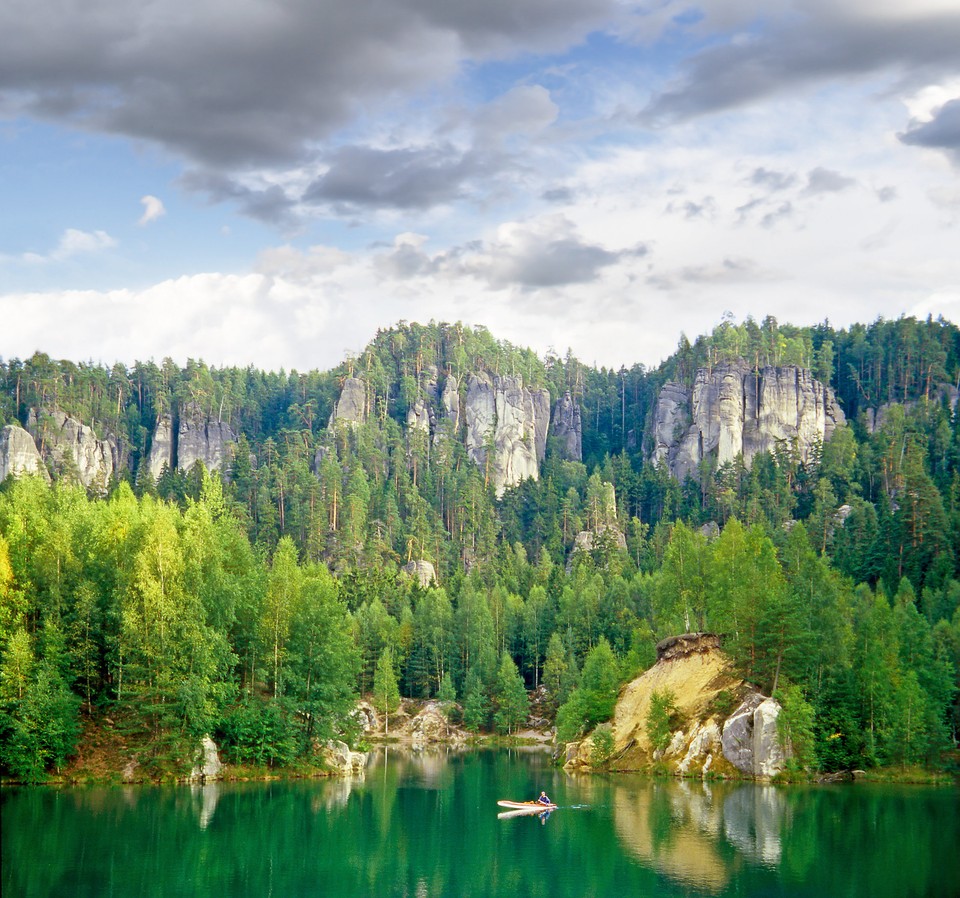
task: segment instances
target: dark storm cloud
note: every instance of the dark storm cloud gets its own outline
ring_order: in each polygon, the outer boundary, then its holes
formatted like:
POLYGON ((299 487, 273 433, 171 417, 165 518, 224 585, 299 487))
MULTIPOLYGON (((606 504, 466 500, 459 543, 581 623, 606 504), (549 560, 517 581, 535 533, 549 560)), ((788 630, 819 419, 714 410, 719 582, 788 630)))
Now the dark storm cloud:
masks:
POLYGON ((147 140, 205 167, 238 169, 255 166, 292 164, 310 154, 312 147, 358 113, 390 103, 455 72, 463 60, 560 47, 578 39, 616 12, 616 0, 491 0, 482 4, 466 0, 211 0, 8 0, 0 5, 0 109, 108 133, 147 140))
POLYGON ((222 174, 203 170, 194 170, 186 173, 179 178, 179 183, 188 190, 206 195, 212 203, 235 202, 238 208, 247 216, 289 229, 295 228, 299 223, 295 209, 296 203, 280 186, 272 185, 261 188, 253 188, 222 174))
POLYGON ((517 285, 529 289, 552 287, 590 282, 597 277, 601 269, 613 264, 620 258, 618 253, 608 251, 599 246, 585 243, 574 237, 563 237, 543 243, 532 243, 507 251, 502 256, 499 252, 486 272, 493 286, 517 285))
POLYGON ((781 24, 774 24, 736 40, 718 44, 694 56, 687 65, 680 82, 653 99, 640 117, 649 124, 661 125, 739 106, 793 88, 832 78, 864 75, 879 71, 925 73, 928 78, 960 70, 960 9, 947 13, 892 17, 847 9, 844 4, 823 5, 801 4, 781 24))
POLYGON ((341 147, 331 156, 327 172, 311 184, 304 195, 304 202, 312 204, 327 204, 346 209, 362 207, 407 209, 428 207, 460 198, 469 179, 483 173, 489 162, 482 162, 471 153, 462 153, 449 146, 418 149, 409 148, 382 150, 359 146, 341 147))
POLYGON ((902 142, 912 145, 945 150, 950 154, 956 163, 960 165, 960 98, 956 98, 943 105, 929 122, 915 125, 899 136, 902 142))

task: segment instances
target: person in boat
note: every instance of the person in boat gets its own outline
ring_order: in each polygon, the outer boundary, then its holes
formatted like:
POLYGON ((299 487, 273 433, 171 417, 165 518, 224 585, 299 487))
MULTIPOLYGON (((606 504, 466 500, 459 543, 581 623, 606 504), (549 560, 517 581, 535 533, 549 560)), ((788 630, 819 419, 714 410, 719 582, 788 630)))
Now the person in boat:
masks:
POLYGON ((549 798, 545 792, 542 790, 537 800, 538 803, 545 805, 552 805, 553 803, 549 798))

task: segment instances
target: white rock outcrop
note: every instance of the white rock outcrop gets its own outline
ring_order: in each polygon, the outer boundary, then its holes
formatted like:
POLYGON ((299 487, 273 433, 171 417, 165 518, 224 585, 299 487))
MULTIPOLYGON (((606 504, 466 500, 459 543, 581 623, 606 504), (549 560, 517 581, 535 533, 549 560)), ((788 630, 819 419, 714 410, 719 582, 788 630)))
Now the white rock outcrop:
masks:
POLYGON ((28 420, 28 430, 39 447, 42 455, 51 461, 55 471, 69 475, 75 474, 84 487, 94 492, 104 494, 108 488, 111 477, 118 472, 121 465, 121 452, 117 442, 111 435, 101 440, 94 430, 58 409, 41 411, 31 410, 28 420))
POLYGON ((344 379, 340 398, 334 405, 330 423, 345 423, 351 425, 356 425, 364 423, 366 419, 366 388, 363 380, 355 377, 348 377, 344 379))
POLYGON ((436 574, 434 566, 431 562, 424 560, 413 560, 403 566, 402 571, 406 574, 416 579, 421 588, 425 589, 436 584, 436 574))
POLYGON ((200 755, 197 764, 193 767, 190 778, 192 781, 207 782, 219 779, 223 766, 220 760, 217 745, 207 733, 202 738, 200 746, 200 755))
POLYGON ((678 383, 665 383, 658 398, 653 419, 651 460, 656 464, 665 464, 675 477, 697 476, 700 463, 709 456, 714 458, 718 466, 731 461, 741 454, 748 465, 756 454, 765 451, 771 452, 781 445, 795 443, 802 460, 808 461, 815 446, 828 441, 837 427, 845 424, 845 418, 831 390, 813 378, 809 370, 794 366, 776 367, 768 366, 756 371, 741 360, 698 370, 692 390, 678 383))
POLYGON ((492 377, 485 372, 470 374, 465 405, 466 433, 466 449, 471 459, 488 473, 499 497, 508 486, 514 486, 526 478, 539 478, 539 465, 544 455, 550 416, 549 393, 543 389, 524 388, 522 377, 518 375, 492 377))
POLYGON ((579 405, 572 397, 568 390, 555 404, 552 421, 552 434, 556 441, 557 452, 563 460, 582 462, 582 423, 581 410, 579 405))
POLYGON ((152 477, 156 480, 161 474, 165 466, 171 471, 174 467, 174 432, 172 415, 162 414, 157 419, 152 438, 147 467, 152 477))
POLYGON ((0 484, 9 476, 17 477, 26 474, 37 474, 48 482, 50 477, 31 434, 18 425, 6 425, 0 431, 0 484))
POLYGON ((223 469, 230 458, 236 438, 229 424, 207 417, 194 405, 181 410, 179 421, 176 465, 182 470, 187 471, 198 461, 202 462, 208 471, 218 471, 223 469))
POLYGON ((753 693, 731 714, 724 724, 721 740, 723 755, 735 767, 744 773, 763 778, 772 777, 783 770, 788 758, 779 741, 777 731, 777 721, 781 708, 778 702, 759 693, 753 693))

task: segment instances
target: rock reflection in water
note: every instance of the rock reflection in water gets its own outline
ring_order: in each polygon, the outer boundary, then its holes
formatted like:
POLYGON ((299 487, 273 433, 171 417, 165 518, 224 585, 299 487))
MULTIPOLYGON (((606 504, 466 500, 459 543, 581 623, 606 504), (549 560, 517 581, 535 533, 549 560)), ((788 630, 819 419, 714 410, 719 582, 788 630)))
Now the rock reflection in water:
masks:
POLYGON ((613 813, 617 834, 627 849, 642 863, 679 882, 711 892, 720 892, 726 887, 744 859, 765 865, 777 866, 781 857, 781 831, 787 803, 775 787, 749 785, 731 786, 682 781, 640 783, 635 781, 630 784, 612 784, 613 813))
POLYGON ((744 785, 725 797, 723 804, 724 830, 727 840, 749 858, 771 866, 779 865, 782 854, 781 829, 787 810, 787 803, 781 790, 769 785, 744 785))
POLYGON ((214 815, 219 795, 219 786, 215 783, 208 783, 203 785, 195 784, 191 785, 191 796, 197 811, 200 830, 205 830, 209 825, 214 815))

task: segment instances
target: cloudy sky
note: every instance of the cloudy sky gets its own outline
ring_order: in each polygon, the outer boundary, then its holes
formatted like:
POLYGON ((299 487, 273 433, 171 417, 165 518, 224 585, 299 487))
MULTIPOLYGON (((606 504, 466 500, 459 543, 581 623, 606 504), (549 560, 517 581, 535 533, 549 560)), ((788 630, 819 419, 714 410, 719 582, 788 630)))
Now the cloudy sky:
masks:
POLYGON ((106 362, 172 358, 273 368, 328 368, 397 320, 482 323, 503 339, 609 366, 660 362, 681 336, 709 331, 725 313, 804 324, 932 314, 960 322, 960 0, 81 0, 6 0, 0 6, 0 358, 24 357, 39 349, 55 357, 106 362))

